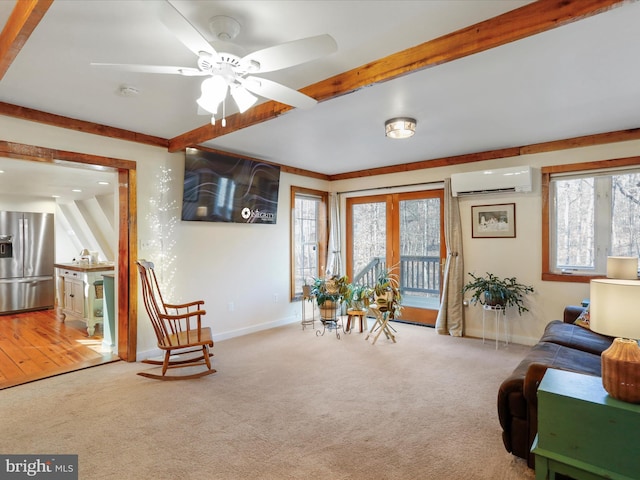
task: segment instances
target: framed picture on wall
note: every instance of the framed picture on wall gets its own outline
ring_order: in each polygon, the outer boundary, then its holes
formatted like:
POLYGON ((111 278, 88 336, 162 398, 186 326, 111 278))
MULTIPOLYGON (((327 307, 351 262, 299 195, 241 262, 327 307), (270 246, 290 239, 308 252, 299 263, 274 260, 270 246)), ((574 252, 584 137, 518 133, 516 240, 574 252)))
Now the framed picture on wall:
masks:
POLYGON ((481 205, 471 207, 472 227, 472 238, 516 238, 516 232, 515 203, 509 203, 505 204, 481 205))

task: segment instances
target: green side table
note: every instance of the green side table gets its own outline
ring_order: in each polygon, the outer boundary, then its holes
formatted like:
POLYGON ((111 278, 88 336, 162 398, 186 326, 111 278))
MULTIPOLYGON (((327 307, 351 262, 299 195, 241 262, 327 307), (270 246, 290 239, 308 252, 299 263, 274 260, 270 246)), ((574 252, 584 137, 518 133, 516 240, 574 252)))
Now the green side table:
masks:
POLYGON ((603 388, 601 378, 560 370, 548 369, 538 389, 538 433, 531 450, 536 456, 536 480, 554 479, 557 472, 579 480, 607 479, 622 480, 636 480, 640 478, 640 406, 612 399, 603 388))

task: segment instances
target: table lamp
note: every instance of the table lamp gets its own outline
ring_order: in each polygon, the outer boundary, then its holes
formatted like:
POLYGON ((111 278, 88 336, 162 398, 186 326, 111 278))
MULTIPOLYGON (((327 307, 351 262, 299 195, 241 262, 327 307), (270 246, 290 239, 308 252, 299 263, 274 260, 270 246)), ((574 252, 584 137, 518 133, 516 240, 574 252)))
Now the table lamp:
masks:
POLYGON ((637 280, 638 278, 638 257, 609 256, 611 257, 607 257, 607 278, 637 280))
POLYGON ((640 337, 640 281, 636 280, 605 278, 607 279, 592 279, 590 285, 590 328, 595 332, 606 335, 616 337, 611 346, 601 354, 601 358, 603 386, 610 396, 619 400, 634 403, 640 403, 640 348, 637 341, 640 337))

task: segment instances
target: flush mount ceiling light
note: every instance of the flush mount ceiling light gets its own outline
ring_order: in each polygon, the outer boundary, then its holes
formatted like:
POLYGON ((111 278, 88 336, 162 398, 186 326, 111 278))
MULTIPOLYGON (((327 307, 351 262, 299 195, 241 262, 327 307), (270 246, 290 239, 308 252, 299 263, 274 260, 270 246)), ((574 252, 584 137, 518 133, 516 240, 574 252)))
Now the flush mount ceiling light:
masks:
POLYGON ((385 121, 385 135, 390 138, 395 139, 404 139, 413 136, 415 132, 417 122, 415 119, 406 117, 398 117, 385 121))

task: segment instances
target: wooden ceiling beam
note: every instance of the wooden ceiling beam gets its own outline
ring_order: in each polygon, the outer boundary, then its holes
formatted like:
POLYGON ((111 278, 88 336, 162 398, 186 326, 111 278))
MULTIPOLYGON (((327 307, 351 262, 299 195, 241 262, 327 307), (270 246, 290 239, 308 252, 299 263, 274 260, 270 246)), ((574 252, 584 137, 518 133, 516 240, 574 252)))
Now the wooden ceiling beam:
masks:
POLYGON ((25 120, 73 130, 81 132, 145 144, 162 147, 168 147, 168 140, 163 138, 94 123, 41 111, 3 102, 0 102, 0 115, 9 116, 25 120))
POLYGON ((4 76, 22 48, 53 2, 53 0, 18 0, 11 14, 0 35, 0 81, 4 76))
MULTIPOLYGON (((589 135, 516 147, 445 157, 397 165, 373 168, 357 171, 353 171, 339 174, 329 175, 328 180, 333 181, 396 173, 413 171, 437 167, 443 167, 475 162, 528 155, 556 151, 629 141, 635 141, 640 140, 640 128, 630 129, 589 135)), ((632 157, 636 159, 640 157, 632 157)))
MULTIPOLYGON (((539 0, 519 8, 375 61, 303 88, 299 90, 321 102, 353 92, 370 85, 394 79, 413 72, 445 63, 516 41, 602 12, 624 3, 629 0, 539 0)), ((235 114, 227 118, 227 127, 208 124, 173 138, 169 142, 169 152, 175 152, 274 118, 293 108, 274 101, 267 101, 242 114, 235 114)))

